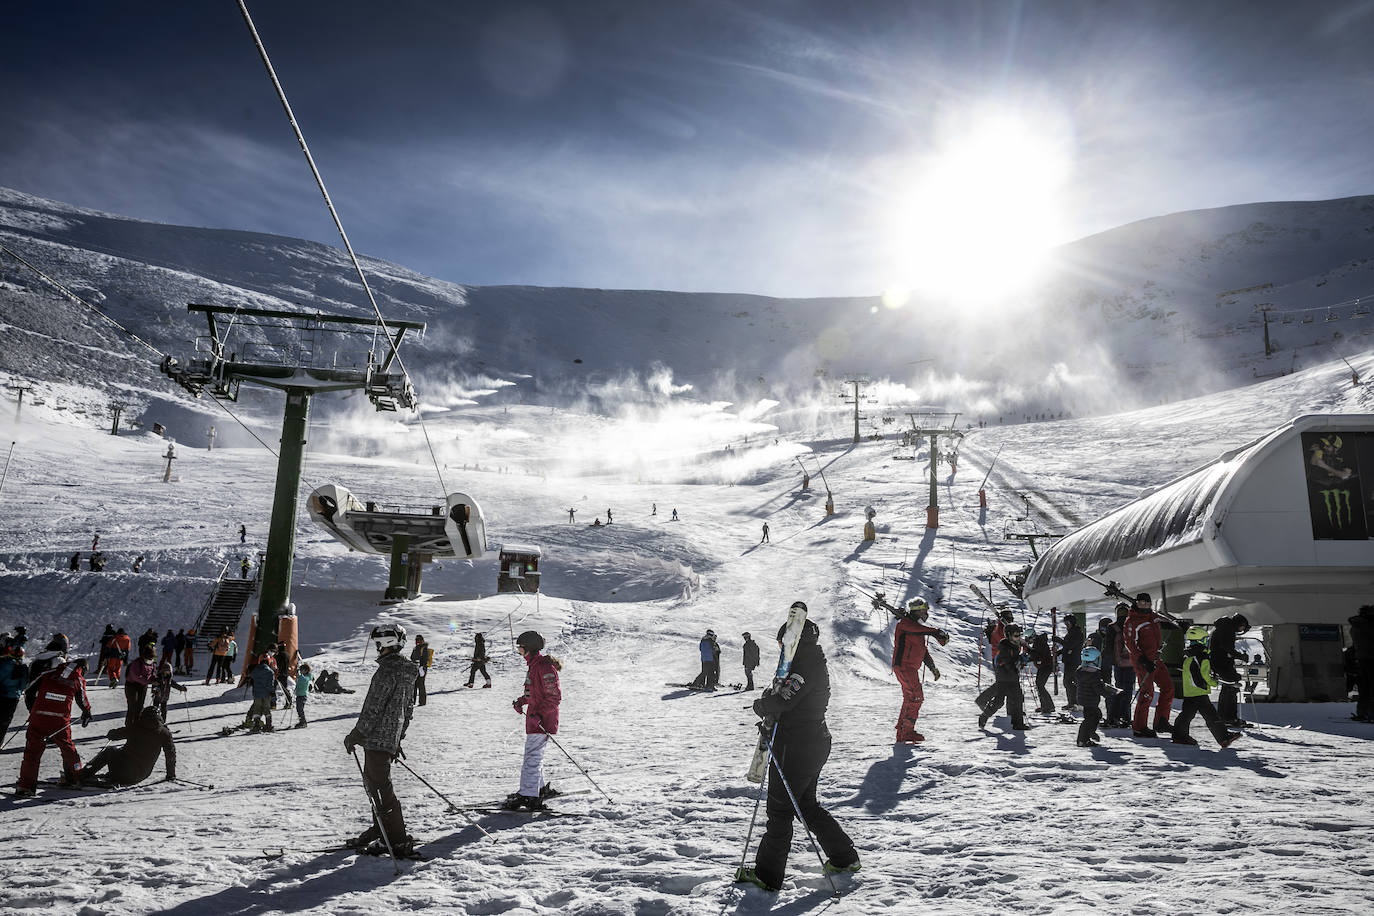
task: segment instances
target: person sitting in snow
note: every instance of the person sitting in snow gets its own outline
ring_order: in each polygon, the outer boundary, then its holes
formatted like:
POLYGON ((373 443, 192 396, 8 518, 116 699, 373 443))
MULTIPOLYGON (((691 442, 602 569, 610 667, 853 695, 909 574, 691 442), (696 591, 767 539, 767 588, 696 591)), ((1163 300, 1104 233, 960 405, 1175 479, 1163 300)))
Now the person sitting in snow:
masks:
POLYGON ((165 781, 176 780, 176 754, 172 734, 159 716, 155 707, 150 706, 143 709, 135 725, 112 730, 107 734, 111 740, 126 739, 123 747, 106 746, 81 770, 80 779, 83 784, 93 784, 100 772, 108 768, 108 783, 117 786, 131 786, 142 782, 150 776, 159 756, 164 755, 165 781))

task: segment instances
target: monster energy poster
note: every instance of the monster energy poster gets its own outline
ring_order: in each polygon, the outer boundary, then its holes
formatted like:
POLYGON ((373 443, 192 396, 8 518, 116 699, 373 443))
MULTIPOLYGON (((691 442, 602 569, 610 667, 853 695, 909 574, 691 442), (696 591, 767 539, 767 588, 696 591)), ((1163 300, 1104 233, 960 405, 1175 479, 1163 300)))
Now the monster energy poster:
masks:
POLYGON ((1314 540, 1356 540, 1370 538, 1374 532, 1374 433, 1302 433, 1302 442, 1314 540), (1370 486, 1363 485, 1369 479, 1370 486))

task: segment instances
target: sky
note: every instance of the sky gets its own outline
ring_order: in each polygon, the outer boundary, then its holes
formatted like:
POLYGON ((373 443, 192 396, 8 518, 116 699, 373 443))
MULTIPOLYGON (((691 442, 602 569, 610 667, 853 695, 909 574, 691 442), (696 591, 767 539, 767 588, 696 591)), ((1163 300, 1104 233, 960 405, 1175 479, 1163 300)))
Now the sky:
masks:
MULTIPOLYGON (((1184 210, 1261 201, 1334 198, 1374 192, 1374 128, 1367 101, 1374 89, 1374 2, 879 2, 586 0, 548 3, 391 0, 387 3, 248 1, 248 6, 355 249, 457 283, 737 292, 790 297, 872 295, 936 282, 948 288, 975 274, 1017 276, 1051 246, 1143 218, 1184 210)), ((8 90, 0 150, 0 185, 86 207, 159 222, 274 233, 339 244, 334 227, 234 0, 110 4, 17 0, 0 35, 0 76, 8 90)))

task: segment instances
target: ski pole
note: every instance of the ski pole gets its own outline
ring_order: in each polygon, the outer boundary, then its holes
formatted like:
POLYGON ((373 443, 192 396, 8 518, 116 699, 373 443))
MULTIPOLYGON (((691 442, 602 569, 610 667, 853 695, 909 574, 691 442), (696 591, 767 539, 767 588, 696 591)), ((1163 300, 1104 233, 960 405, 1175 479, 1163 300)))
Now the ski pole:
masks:
MULTIPOLYGON (((750 846, 759 808, 762 801, 767 783, 767 778, 761 780, 746 836, 746 841, 737 873, 746 867, 747 857, 750 846)), ((764 764, 766 777, 771 759, 772 749, 772 738, 776 735, 777 723, 775 722, 767 744, 768 748, 767 757, 764 764)))
POLYGON ((561 744, 556 738, 545 729, 541 722, 540 726, 541 730, 570 761, 589 781, 597 790, 607 797, 608 801, 614 804, 614 799, 600 787, 590 775, 571 755, 561 744))
POLYGON ((486 836, 494 842, 495 838, 479 824, 464 810, 453 802, 408 765, 403 756, 396 761, 405 769, 418 779, 437 796, 448 804, 450 811, 459 814, 486 836))
POLYGON ((5 738, 4 742, 0 745, 0 749, 8 745, 15 735, 24 730, 29 721, 31 713, 19 726, 15 728, 14 733, 5 738))
POLYGON ((207 784, 185 779, 183 778, 177 777, 167 781, 182 783, 206 790, 211 790, 215 788, 214 784, 207 784))
POLYGON ((839 897, 839 892, 832 876, 824 871, 825 861, 807 823, 801 813, 799 804, 782 771, 782 764, 772 752, 772 740, 769 739, 769 754, 772 763, 773 769, 785 790, 798 820, 802 823, 810 843, 817 856, 822 867, 822 871, 831 887, 834 896, 839 897))
POLYGON ((394 873, 400 874, 399 864, 396 860, 392 845, 383 822, 378 800, 373 798, 373 794, 355 748, 351 752, 363 780, 364 789, 374 816, 374 821, 378 827, 387 850, 393 861, 394 873))

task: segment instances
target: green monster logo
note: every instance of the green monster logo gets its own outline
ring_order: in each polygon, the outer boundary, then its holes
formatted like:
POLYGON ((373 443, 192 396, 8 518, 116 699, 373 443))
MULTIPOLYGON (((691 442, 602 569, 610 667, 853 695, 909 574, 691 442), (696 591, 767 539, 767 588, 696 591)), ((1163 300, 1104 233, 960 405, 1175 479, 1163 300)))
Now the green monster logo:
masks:
POLYGON ((1320 491, 1328 514, 1328 522, 1336 529, 1342 529, 1353 522, 1353 513, 1351 495, 1349 489, 1328 489, 1320 491))

